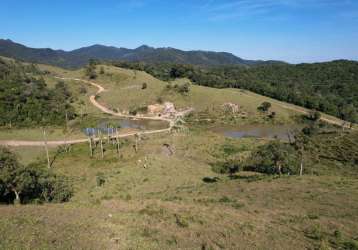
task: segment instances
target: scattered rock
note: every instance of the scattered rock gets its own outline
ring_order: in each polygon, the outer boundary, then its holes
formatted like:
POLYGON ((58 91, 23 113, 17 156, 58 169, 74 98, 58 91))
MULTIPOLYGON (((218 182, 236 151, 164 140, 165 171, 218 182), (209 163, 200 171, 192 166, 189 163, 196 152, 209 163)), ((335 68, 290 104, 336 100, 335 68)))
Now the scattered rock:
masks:
POLYGON ((148 108, 148 113, 154 115, 166 116, 171 115, 176 113, 176 110, 174 104, 170 102, 166 102, 162 104, 157 104, 149 105, 148 108))

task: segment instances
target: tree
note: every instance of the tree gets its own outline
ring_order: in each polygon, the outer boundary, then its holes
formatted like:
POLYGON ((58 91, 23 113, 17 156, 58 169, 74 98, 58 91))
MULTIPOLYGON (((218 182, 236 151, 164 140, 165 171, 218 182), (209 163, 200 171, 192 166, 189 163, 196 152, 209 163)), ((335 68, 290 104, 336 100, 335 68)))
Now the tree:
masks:
POLYGON ((0 69, 0 126, 11 124, 11 126, 24 126, 29 127, 41 125, 62 125, 64 122, 65 111, 67 110, 70 115, 74 116, 74 110, 71 104, 72 96, 66 85, 63 81, 58 82, 53 89, 48 88, 44 79, 37 72, 33 72, 34 68, 27 69, 27 67, 21 64, 10 64, 4 63, 5 70, 0 69), (27 70, 31 70, 32 74, 27 74, 27 70))
POLYGON ((271 107, 272 106, 270 102, 263 102, 258 108, 258 110, 264 112, 268 112, 268 111, 271 107))
POLYGON ((147 89, 147 83, 145 81, 142 85, 142 90, 147 89))
POLYGON ((20 199, 19 193, 21 192, 17 187, 15 180, 15 174, 14 174, 20 166, 15 155, 5 148, 1 147, 0 150, 0 194, 2 197, 7 195, 9 193, 13 192, 15 195, 17 201, 21 200, 20 199))
POLYGON ((300 169, 299 173, 301 177, 303 175, 304 167, 304 151, 310 149, 310 140, 308 136, 304 133, 302 132, 300 133, 296 133, 295 135, 295 139, 294 144, 293 142, 294 147, 299 154, 300 158, 300 169))
POLYGON ((85 69, 85 75, 90 79, 95 79, 97 78, 96 67, 97 64, 96 61, 91 59, 85 69))
POLYGON ((286 143, 282 143, 278 141, 274 141, 259 147, 256 151, 252 153, 251 158, 252 167, 254 171, 270 174, 293 173, 296 171, 293 167, 296 163, 296 157, 295 152, 292 146, 286 143))
POLYGON ((64 178, 52 174, 46 169, 36 165, 23 166, 18 161, 15 155, 5 148, 0 147, 0 200, 12 201, 15 203, 25 203, 32 200, 37 199, 44 201, 48 201, 61 202, 66 201, 72 196, 72 189, 64 178))
POLYGON ((358 113, 356 108, 352 105, 349 105, 342 108, 341 113, 342 114, 341 116, 343 120, 350 122, 350 128, 352 128, 354 123, 357 123, 358 121, 358 113))
POLYGON ((186 83, 177 87, 179 93, 182 94, 188 94, 190 90, 190 84, 188 83, 186 83))
POLYGON ((320 120, 321 116, 321 113, 315 110, 313 110, 309 112, 308 117, 309 119, 315 122, 320 120))

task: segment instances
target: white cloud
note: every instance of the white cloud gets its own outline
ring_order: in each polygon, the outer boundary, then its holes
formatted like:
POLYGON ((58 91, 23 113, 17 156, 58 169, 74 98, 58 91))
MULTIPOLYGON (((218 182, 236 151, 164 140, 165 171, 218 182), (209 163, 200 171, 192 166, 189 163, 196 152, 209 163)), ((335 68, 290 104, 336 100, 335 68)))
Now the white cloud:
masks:
POLYGON ((282 8, 289 10, 311 9, 318 8, 330 7, 335 6, 348 6, 354 3, 350 0, 343 0, 339 1, 333 0, 225 0, 227 1, 219 0, 210 0, 205 3, 200 9, 203 13, 207 15, 210 20, 218 20, 237 19, 255 17, 263 16, 270 13, 276 14, 280 15, 281 13, 277 10, 282 10, 282 8))

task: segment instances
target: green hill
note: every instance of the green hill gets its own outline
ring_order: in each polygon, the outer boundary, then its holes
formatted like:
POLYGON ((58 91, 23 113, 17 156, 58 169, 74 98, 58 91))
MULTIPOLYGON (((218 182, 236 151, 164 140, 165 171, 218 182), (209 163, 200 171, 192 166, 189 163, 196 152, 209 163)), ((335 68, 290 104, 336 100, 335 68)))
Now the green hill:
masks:
POLYGON ((95 45, 78 49, 72 51, 54 50, 48 48, 44 49, 30 48, 9 40, 0 39, 0 56, 10 57, 31 62, 48 64, 68 68, 78 68, 87 64, 89 59, 110 60, 135 61, 141 61, 153 63, 164 63, 164 62, 189 64, 206 66, 229 65, 237 65, 246 66, 269 63, 280 63, 273 61, 264 61, 246 60, 238 57, 230 53, 222 52, 200 51, 184 51, 172 48, 154 48, 144 45, 134 49, 118 48, 111 46, 95 45))
POLYGON ((324 63, 304 64, 293 65, 285 64, 257 65, 253 67, 246 68, 235 66, 228 66, 204 68, 187 65, 169 64, 154 64, 113 62, 113 64, 122 67, 146 71, 156 77, 162 79, 167 80, 184 77, 188 78, 197 85, 219 88, 239 88, 249 90, 262 95, 271 97, 275 99, 305 107, 311 109, 318 110, 354 123, 358 122, 358 62, 341 60, 324 63))
MULTIPOLYGON (((231 88, 220 89, 192 84, 188 78, 165 81, 158 79, 143 71, 121 68, 110 65, 96 65, 91 81, 101 85, 106 89, 95 98, 99 103, 114 110, 124 111, 139 110, 144 113, 143 106, 166 101, 173 102, 177 109, 194 108, 194 113, 182 121, 182 127, 174 128, 172 132, 121 138, 117 147, 115 140, 106 140, 93 144, 93 154, 91 158, 89 143, 75 144, 68 151, 63 147, 55 147, 48 149, 52 167, 48 169, 44 147, 8 147, 16 156, 3 149, 0 159, 0 201, 11 203, 0 205, 0 249, 274 249, 289 248, 294 249, 354 249, 357 245, 358 213, 357 131, 343 130, 318 121, 297 119, 308 110, 244 90, 231 88), (272 126, 284 125, 295 127, 299 121, 301 126, 309 126, 307 134, 296 132, 296 142, 291 142, 251 137, 234 139, 211 130, 211 126, 231 125, 238 129, 245 123, 254 127, 263 123, 272 126), (22 205, 11 205, 15 198, 11 188, 21 190, 22 205), (239 108, 238 114, 222 108, 224 103, 237 104, 239 108), (256 109, 264 102, 271 102, 270 113, 256 109), (19 172, 16 168, 17 160, 25 165, 19 172), (276 172, 278 166, 282 167, 282 172, 276 172), (303 168, 300 177, 301 161, 303 168)), ((68 124, 70 129, 78 131, 84 126, 97 126, 104 118, 115 122, 117 118, 102 114, 89 101, 89 96, 96 93, 97 89, 84 82, 67 79, 65 83, 72 96, 78 99, 72 104, 77 114, 84 113, 84 117, 78 116, 68 124)), ((85 69, 69 70, 46 65, 38 65, 36 74, 26 71, 25 75, 42 76, 48 90, 54 89, 59 80, 55 76, 88 79, 85 69)), ((0 130, 0 136, 9 139, 41 140, 41 134, 12 127, 0 130)), ((51 135, 50 140, 62 140, 64 135, 57 132, 51 135)), ((322 118, 341 123, 339 119, 322 114, 322 118)), ((31 64, 18 64, 11 72, 20 66, 32 68, 31 64)), ((47 130, 55 129, 55 125, 48 124, 47 130)))

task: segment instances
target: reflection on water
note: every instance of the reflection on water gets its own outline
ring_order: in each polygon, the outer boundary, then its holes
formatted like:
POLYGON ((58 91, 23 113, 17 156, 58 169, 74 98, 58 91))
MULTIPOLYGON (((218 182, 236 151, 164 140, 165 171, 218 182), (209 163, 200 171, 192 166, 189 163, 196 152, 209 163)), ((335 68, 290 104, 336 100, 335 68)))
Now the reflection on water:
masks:
POLYGON ((249 137, 260 138, 266 138, 273 139, 275 138, 286 141, 293 140, 294 136, 294 132, 300 129, 300 127, 295 125, 242 125, 244 126, 230 127, 217 127, 212 129, 212 131, 222 134, 228 137, 235 138, 245 138, 249 137))
POLYGON ((118 120, 105 120, 99 121, 97 126, 96 127, 92 127, 84 128, 83 131, 87 136, 92 136, 97 135, 100 133, 107 135, 108 134, 112 135, 124 128, 130 128, 138 130, 152 130, 163 129, 167 127, 168 125, 165 121, 145 120, 122 119, 116 119, 118 120))

